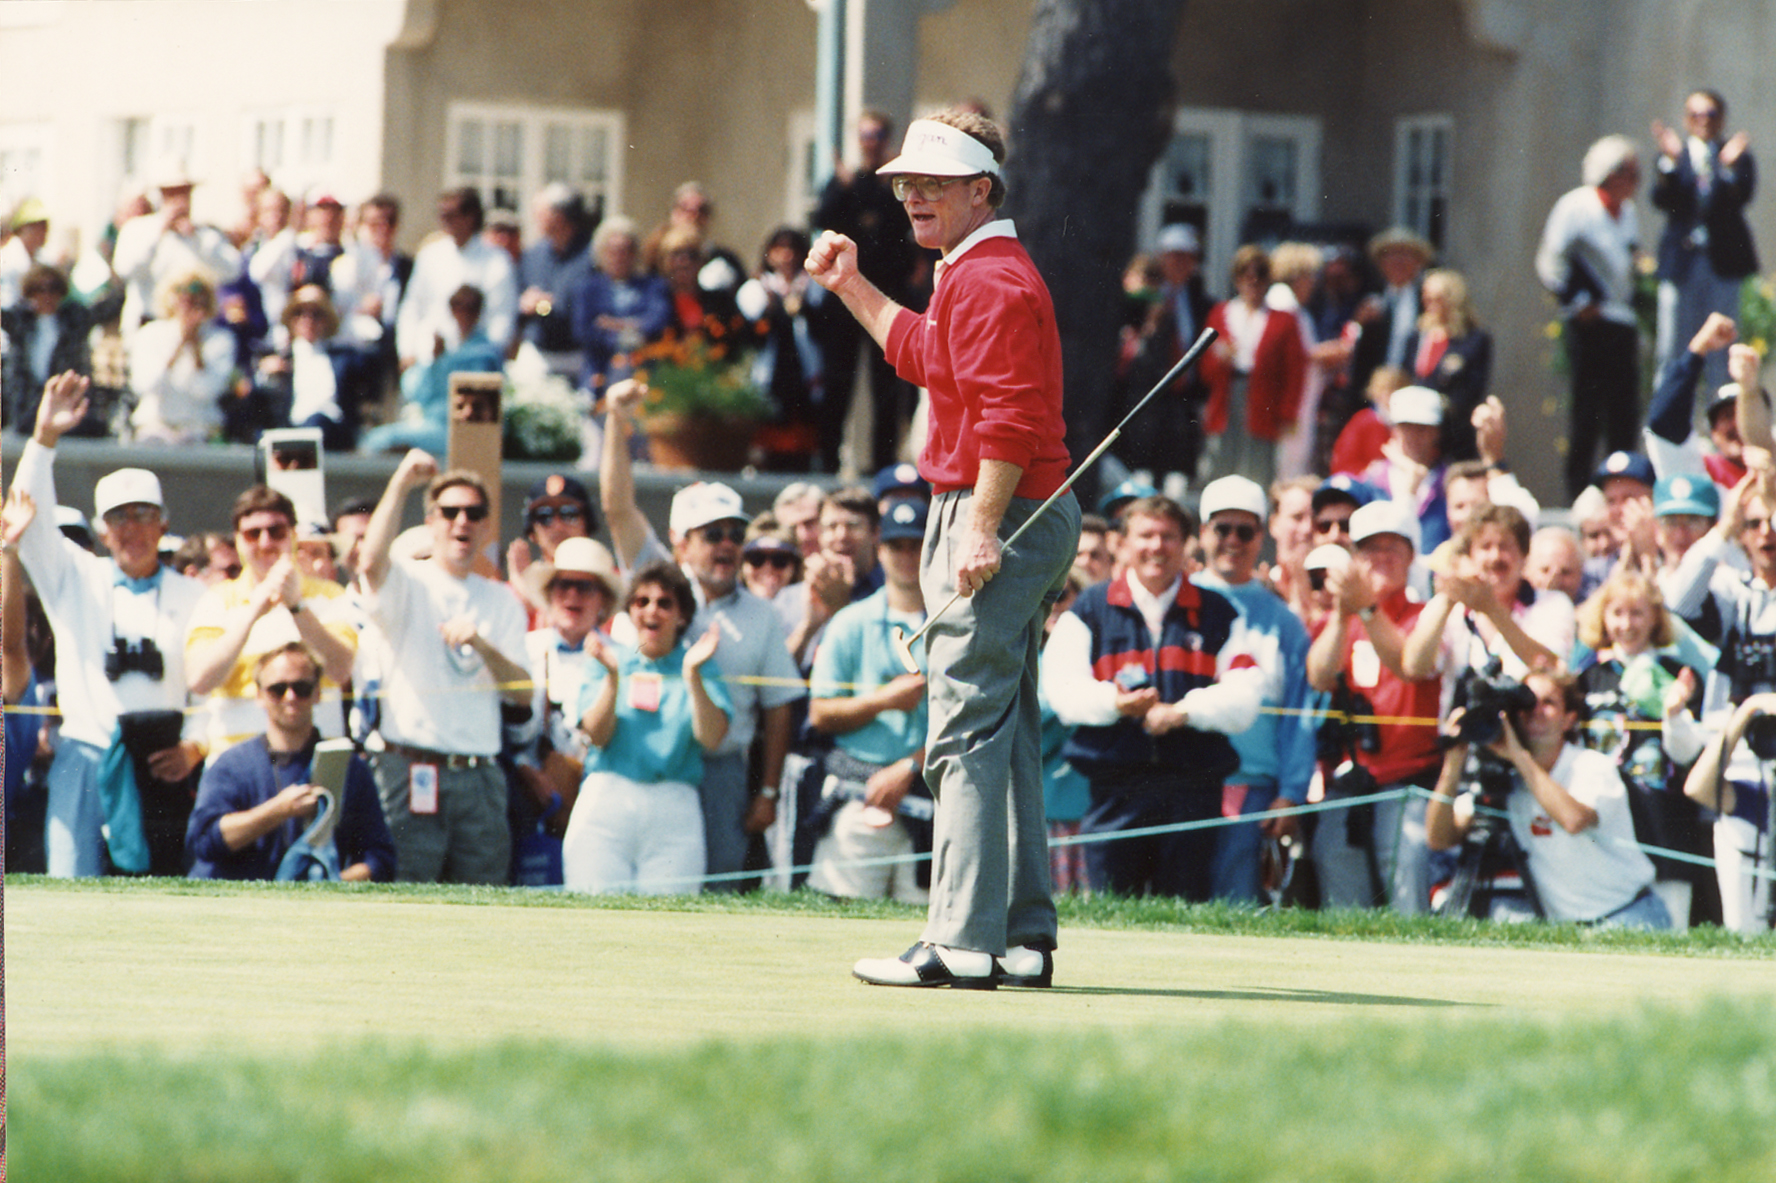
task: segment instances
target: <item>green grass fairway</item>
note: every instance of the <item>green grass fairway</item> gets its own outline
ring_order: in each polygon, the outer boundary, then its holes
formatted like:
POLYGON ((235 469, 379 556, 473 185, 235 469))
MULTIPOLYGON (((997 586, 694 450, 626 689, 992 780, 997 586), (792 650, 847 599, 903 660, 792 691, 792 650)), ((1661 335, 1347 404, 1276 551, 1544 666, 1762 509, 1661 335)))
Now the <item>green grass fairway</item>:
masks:
POLYGON ((1369 940, 1188 930, 1189 924, 1063 925, 1057 989, 989 993, 871 989, 848 977, 855 957, 898 952, 918 933, 911 911, 755 901, 644 906, 482 892, 424 893, 31 884, 6 891, 7 1040, 13 1177, 24 1180, 636 1180, 1412 1179, 1767 1180, 1776 1176, 1776 963, 1767 947, 1699 942, 1691 956, 1602 939, 1593 946, 1458 942, 1432 924, 1369 940))
POLYGON ((917 920, 858 920, 751 912, 705 913, 459 905, 328 893, 289 893, 210 897, 14 888, 6 906, 9 1050, 21 1060, 141 1043, 176 1053, 214 1047, 282 1052, 368 1036, 453 1048, 513 1038, 568 1038, 593 1046, 658 1049, 710 1039, 767 1039, 821 1031, 847 1035, 900 1032, 917 1023, 1027 1031, 1219 1025, 1237 1019, 1300 1025, 1362 1017, 1414 1024, 1480 1016, 1541 1019, 1620 1014, 1640 1002, 1683 1004, 1703 994, 1776 1000, 1776 962, 1490 947, 1480 948, 1082 929, 1064 930, 1054 991, 900 991, 866 987, 848 975, 857 956, 895 954, 917 936, 917 920))

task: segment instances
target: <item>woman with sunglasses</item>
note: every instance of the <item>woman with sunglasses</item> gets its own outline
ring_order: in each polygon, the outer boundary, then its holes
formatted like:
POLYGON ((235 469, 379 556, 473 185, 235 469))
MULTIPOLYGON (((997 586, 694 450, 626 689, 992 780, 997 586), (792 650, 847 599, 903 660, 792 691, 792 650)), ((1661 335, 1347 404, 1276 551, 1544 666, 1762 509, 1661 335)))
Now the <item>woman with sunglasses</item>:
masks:
POLYGON ((748 590, 763 599, 772 600, 785 588, 803 580, 803 562, 799 547, 779 528, 773 515, 763 514, 749 525, 742 553, 743 579, 748 590))
POLYGON ((638 641, 632 647, 589 633, 584 642, 594 661, 588 662, 578 705, 581 727, 587 737, 586 773, 563 840, 563 872, 566 889, 590 893, 626 891, 648 894, 688 894, 697 891, 706 861, 703 814, 698 787, 703 775, 703 754, 714 750, 727 734, 732 708, 722 683, 703 674, 716 651, 721 631, 714 626, 692 645, 683 637, 696 610, 692 590, 684 574, 671 561, 659 560, 643 565, 632 578, 625 605, 638 641))
POLYGON ((295 557, 296 510, 286 495, 259 484, 238 496, 232 511, 234 549, 242 565, 238 575, 209 588, 193 614, 185 643, 187 686, 207 716, 206 736, 211 757, 258 731, 264 722, 254 701, 253 670, 259 657, 295 640, 307 644, 320 659, 326 693, 316 717, 324 738, 344 735, 344 717, 337 686, 350 680, 358 639, 341 585, 301 571, 295 557))

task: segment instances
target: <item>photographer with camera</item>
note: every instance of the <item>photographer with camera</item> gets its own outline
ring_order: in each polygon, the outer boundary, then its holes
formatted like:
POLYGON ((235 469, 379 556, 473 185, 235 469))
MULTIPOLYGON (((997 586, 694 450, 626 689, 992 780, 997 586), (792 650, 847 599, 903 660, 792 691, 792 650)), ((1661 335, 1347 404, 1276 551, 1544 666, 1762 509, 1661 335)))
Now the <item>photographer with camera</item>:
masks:
MULTIPOLYGON (((1434 676, 1415 680, 1405 678, 1400 660, 1405 640, 1425 607, 1407 598, 1407 582, 1419 541, 1419 522, 1408 505, 1380 500, 1358 508, 1348 523, 1357 554, 1349 567, 1328 572, 1326 583, 1335 598, 1335 609, 1307 655, 1308 682, 1315 690, 1335 694, 1334 706, 1355 715, 1401 720, 1438 717, 1442 682, 1434 676)), ((1314 836, 1313 856, 1325 906, 1388 906, 1404 914, 1420 914, 1428 909, 1430 876, 1422 796, 1409 796, 1321 816, 1314 836)), ((1336 720, 1328 724, 1339 751, 1327 784, 1328 797, 1361 796, 1435 784, 1441 763, 1435 728, 1406 721, 1361 725, 1336 720)))
POLYGON ((188 779, 204 757, 195 720, 180 716, 185 704, 184 635, 205 585, 162 567, 157 547, 167 528, 160 485, 153 473, 133 467, 114 471, 95 483, 93 521, 111 558, 96 557, 63 537, 55 523, 57 499, 53 468, 59 438, 85 418, 88 380, 70 371, 52 378, 45 386, 32 436, 18 462, 13 487, 31 496, 39 510, 18 541, 18 554, 41 599, 55 638, 57 695, 64 718, 48 780, 47 861, 50 876, 94 877, 110 869, 136 873, 183 875, 183 835, 194 797, 188 779))
POLYGON ((1776 734, 1768 747, 1758 750, 1770 693, 1776 690, 1776 501, 1754 471, 1726 494, 1719 523, 1687 551, 1667 591, 1671 611, 1688 619, 1710 607, 1723 624, 1719 659, 1705 686, 1700 725, 1687 709, 1667 709, 1664 734, 1667 752, 1677 764, 1698 759, 1685 784, 1685 795, 1721 813, 1715 824, 1714 845, 1724 927, 1747 934, 1767 929, 1767 882, 1751 873, 1761 863, 1766 872, 1771 864, 1768 795, 1764 785, 1776 754, 1776 734), (1725 562, 1738 546, 1749 560, 1750 571, 1738 570, 1725 562))
MULTIPOLYGON (((1610 758, 1573 743, 1584 702, 1582 691, 1570 676, 1535 672, 1517 686, 1495 675, 1477 674, 1468 687, 1470 707, 1453 710, 1447 723, 1454 741, 1446 753, 1436 792, 1426 810, 1427 837, 1432 851, 1463 847, 1464 860, 1473 853, 1463 842, 1486 827, 1495 809, 1502 809, 1509 823, 1509 835, 1523 855, 1521 863, 1530 910, 1549 919, 1605 927, 1663 930, 1672 927, 1671 916, 1653 887, 1655 867, 1637 845, 1625 786, 1610 758), (1482 761, 1493 762, 1498 791, 1466 774, 1471 742, 1479 743, 1496 727, 1497 737, 1483 744, 1482 761), (1515 704, 1510 710, 1498 710, 1500 703, 1515 704)), ((1521 909, 1495 895, 1489 913, 1494 919, 1528 919, 1521 909)))

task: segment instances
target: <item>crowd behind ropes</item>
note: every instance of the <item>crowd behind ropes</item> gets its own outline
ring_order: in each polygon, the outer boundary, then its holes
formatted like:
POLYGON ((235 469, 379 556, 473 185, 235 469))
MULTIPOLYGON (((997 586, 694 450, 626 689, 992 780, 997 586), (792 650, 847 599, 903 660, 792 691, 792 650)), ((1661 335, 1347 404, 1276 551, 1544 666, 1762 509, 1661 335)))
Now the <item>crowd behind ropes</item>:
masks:
MULTIPOLYGON (((437 233, 411 259, 394 247, 402 205, 383 194, 350 209, 325 190, 293 200, 257 176, 232 229, 193 223, 190 176, 169 164, 150 201, 124 207, 99 263, 64 271, 42 261, 49 211, 25 201, 1 250, 7 429, 30 435, 3 506, 7 867, 64 876, 139 873, 561 885, 575 892, 741 890, 763 883, 845 897, 925 898, 934 803, 923 781, 926 681, 895 650, 926 618, 919 577, 929 489, 902 451, 918 396, 804 270, 805 231, 774 231, 753 268, 709 238, 710 194, 687 183, 657 229, 593 215, 565 188, 539 193, 528 247, 516 214, 484 211, 473 188, 440 196, 437 233), (633 491, 650 347, 742 341, 775 408, 761 459, 779 470, 836 473, 853 391, 874 400, 867 485, 790 484, 766 507, 708 480, 678 490, 665 523, 647 520, 633 491), (273 488, 234 490, 230 532, 173 538, 155 473, 121 468, 98 481, 90 517, 57 497, 53 462, 63 435, 119 433, 139 441, 243 440, 288 425, 320 427, 327 446, 401 455, 383 496, 308 522, 273 488), (480 477, 443 469, 449 373, 523 365, 560 375, 586 397, 588 455, 529 489, 523 538, 499 540, 480 477), (416 495, 425 525, 398 530, 416 495)), ((1040 668, 1055 889, 1659 928, 1713 922, 1747 934, 1767 928, 1776 700, 1776 452, 1758 352, 1736 340, 1737 291, 1757 265, 1743 210, 1755 194, 1754 157, 1713 91, 1687 98, 1681 132, 1655 122, 1650 152, 1623 135, 1599 139, 1547 220, 1534 271, 1561 306, 1572 385, 1567 524, 1551 524, 1510 470, 1505 406, 1489 386, 1493 344, 1459 274, 1405 229, 1354 245, 1242 246, 1222 301, 1209 296, 1197 227, 1171 224, 1130 268, 1115 401, 1131 406, 1208 326, 1221 335, 1199 366, 1167 387, 1112 454, 1116 483, 1086 517, 1069 589, 1050 617, 1040 668), (1635 286, 1643 157, 1658 211, 1659 316, 1651 403, 1640 413, 1635 286)), ((813 220, 858 240, 865 275, 917 308, 936 276, 879 167, 894 135, 888 116, 868 112, 857 125, 860 165, 833 176, 813 220)))

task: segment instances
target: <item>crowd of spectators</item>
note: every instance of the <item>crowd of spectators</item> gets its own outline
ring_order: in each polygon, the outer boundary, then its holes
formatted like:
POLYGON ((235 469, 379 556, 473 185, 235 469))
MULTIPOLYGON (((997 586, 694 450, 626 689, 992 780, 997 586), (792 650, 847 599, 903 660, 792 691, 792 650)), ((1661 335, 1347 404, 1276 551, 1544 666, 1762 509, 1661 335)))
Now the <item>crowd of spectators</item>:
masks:
MULTIPOLYGON (((352 211, 326 190, 293 199, 257 177, 236 230, 193 224, 190 176, 168 166, 154 207, 118 220, 109 282, 76 295, 65 272, 37 261, 47 210, 21 206, 6 251, 6 419, 30 437, 1 514, 6 693, 7 763, 8 866, 60 875, 140 873, 565 885, 568 890, 735 890, 769 880, 838 896, 924 900, 934 803, 922 775, 929 671, 905 671, 892 639, 925 620, 918 575, 929 488, 899 454, 915 397, 801 268, 809 238, 794 226, 772 232, 754 269, 708 239, 711 195, 687 183, 658 229, 594 215, 564 186, 537 195, 531 245, 468 188, 441 196, 438 233, 411 259, 394 248, 401 204, 378 195, 352 211), (835 471, 850 393, 861 376, 874 399, 873 487, 792 484, 756 515, 728 485, 700 480, 677 491, 666 523, 649 522, 634 496, 642 361, 652 341, 752 334, 754 378, 778 407, 769 453, 784 468, 835 471), (230 531, 167 545, 165 503, 152 471, 121 469, 98 482, 91 525, 55 492, 54 449, 65 434, 115 430, 142 442, 241 439, 287 424, 321 427, 326 446, 400 453, 385 494, 310 524, 273 488, 235 490, 230 531), (596 493, 563 471, 529 490, 524 536, 499 547, 487 487, 469 471, 441 471, 449 373, 500 369, 521 355, 600 400, 596 493), (89 341, 117 321, 129 392, 108 397, 89 341), (426 525, 396 536, 407 499, 420 492, 426 525)), ((1072 581, 1049 621, 1041 677, 1053 879, 1060 889, 1663 927, 1711 921, 1746 933, 1766 926, 1776 675, 1776 447, 1759 365, 1712 286, 1747 274, 1736 226, 1756 176, 1744 133, 1725 139, 1720 96, 1698 91, 1686 105, 1687 140, 1656 125, 1660 250, 1662 354, 1644 427, 1632 411, 1638 338, 1630 310, 1639 150, 1626 136, 1600 139, 1550 218, 1535 268, 1563 305, 1574 386, 1570 527, 1552 523, 1510 470, 1505 405, 1489 388, 1494 350, 1462 278, 1417 234, 1391 229, 1357 249, 1296 243, 1240 248, 1223 302, 1209 298, 1197 227, 1173 225, 1132 269, 1117 397, 1142 393, 1207 326, 1222 336, 1117 451, 1128 475, 1084 519, 1072 581)), ((932 278, 879 177, 893 124, 872 112, 858 126, 862 165, 834 176, 814 221, 853 234, 876 284, 911 302, 932 278)))

